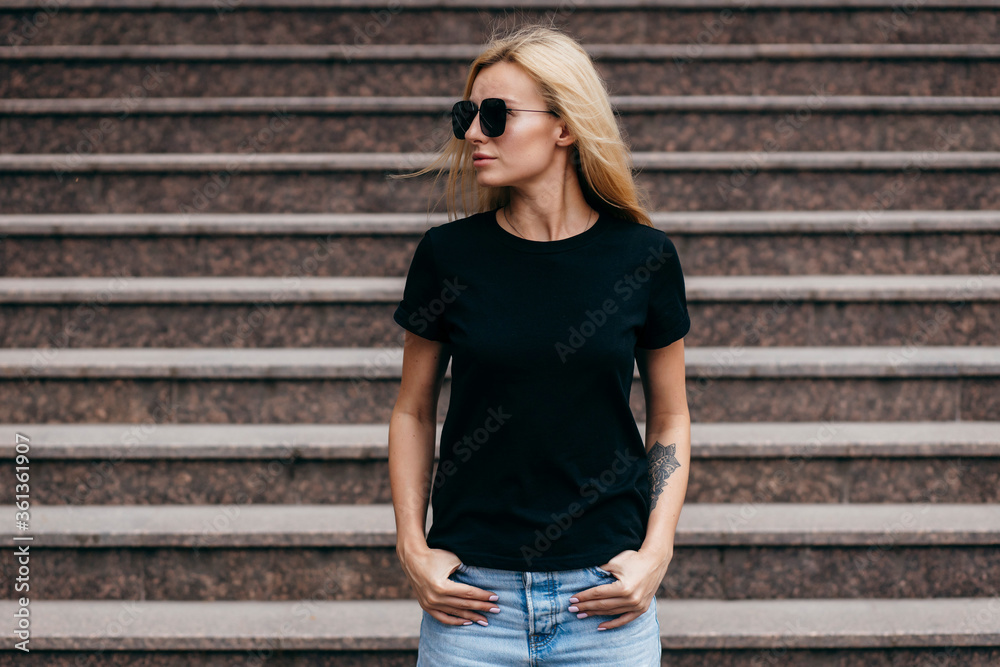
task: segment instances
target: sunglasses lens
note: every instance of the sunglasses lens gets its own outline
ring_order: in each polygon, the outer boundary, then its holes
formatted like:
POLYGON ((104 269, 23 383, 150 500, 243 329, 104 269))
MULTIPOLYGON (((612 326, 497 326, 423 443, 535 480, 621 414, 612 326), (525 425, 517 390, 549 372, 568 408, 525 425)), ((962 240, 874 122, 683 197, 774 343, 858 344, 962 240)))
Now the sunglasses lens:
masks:
POLYGON ((453 131, 457 139, 465 139, 465 133, 471 125, 473 119, 477 111, 474 103, 468 100, 458 102, 453 106, 452 113, 452 121, 453 131))
POLYGON ((483 100, 480 111, 480 117, 483 131, 486 136, 491 137, 498 137, 504 132, 506 119, 506 106, 504 100, 497 98, 491 98, 483 100))

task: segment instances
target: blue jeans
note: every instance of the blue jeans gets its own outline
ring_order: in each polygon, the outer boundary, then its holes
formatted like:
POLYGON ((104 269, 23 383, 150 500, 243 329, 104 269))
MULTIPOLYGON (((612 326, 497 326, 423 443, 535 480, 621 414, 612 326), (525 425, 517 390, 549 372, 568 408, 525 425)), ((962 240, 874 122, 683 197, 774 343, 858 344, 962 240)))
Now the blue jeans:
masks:
POLYGON ((599 631, 596 626, 620 615, 589 615, 581 620, 568 610, 570 597, 584 590, 616 581, 614 574, 595 566, 577 569, 539 572, 496 569, 463 564, 449 578, 455 582, 468 584, 497 594, 500 613, 484 612, 489 624, 452 625, 439 621, 424 609, 421 623, 417 667, 582 666, 598 666, 659 667, 661 660, 660 628, 658 623, 655 598, 645 613, 622 626, 599 631))

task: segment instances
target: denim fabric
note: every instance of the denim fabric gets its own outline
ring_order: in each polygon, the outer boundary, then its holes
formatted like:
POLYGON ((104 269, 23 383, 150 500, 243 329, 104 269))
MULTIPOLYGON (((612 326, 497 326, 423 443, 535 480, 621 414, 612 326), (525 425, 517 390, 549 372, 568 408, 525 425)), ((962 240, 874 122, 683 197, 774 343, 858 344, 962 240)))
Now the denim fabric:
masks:
POLYGON ((468 584, 498 594, 499 613, 484 612, 489 624, 452 625, 441 622, 423 609, 417 667, 600 666, 658 667, 661 662, 660 628, 657 617, 655 598, 644 614, 620 627, 599 631, 596 626, 619 615, 592 615, 580 619, 568 609, 571 597, 584 590, 616 581, 614 574, 595 566, 568 570, 538 572, 505 570, 463 564, 449 578, 455 582, 468 584))

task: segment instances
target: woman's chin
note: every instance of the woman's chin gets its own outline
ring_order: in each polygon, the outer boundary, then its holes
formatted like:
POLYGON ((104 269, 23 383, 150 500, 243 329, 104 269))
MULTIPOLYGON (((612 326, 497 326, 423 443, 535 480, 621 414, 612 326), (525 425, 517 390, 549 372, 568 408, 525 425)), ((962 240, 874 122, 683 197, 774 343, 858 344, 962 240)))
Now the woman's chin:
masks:
POLYGON ((477 184, 482 187, 499 187, 503 185, 503 183, 497 182, 500 180, 495 177, 491 178, 480 172, 477 172, 476 179, 477 177, 477 184))

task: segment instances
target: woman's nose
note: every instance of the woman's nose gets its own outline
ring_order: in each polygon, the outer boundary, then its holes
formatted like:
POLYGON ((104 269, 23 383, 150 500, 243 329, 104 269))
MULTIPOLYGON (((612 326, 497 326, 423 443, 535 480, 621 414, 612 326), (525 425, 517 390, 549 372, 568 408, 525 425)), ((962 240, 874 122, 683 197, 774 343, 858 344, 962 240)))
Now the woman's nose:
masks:
POLYGON ((473 118, 468 129, 465 133, 468 140, 470 134, 474 134, 476 138, 485 138, 485 136, 482 132, 479 120, 480 120, 480 113, 478 109, 476 114, 473 118))

